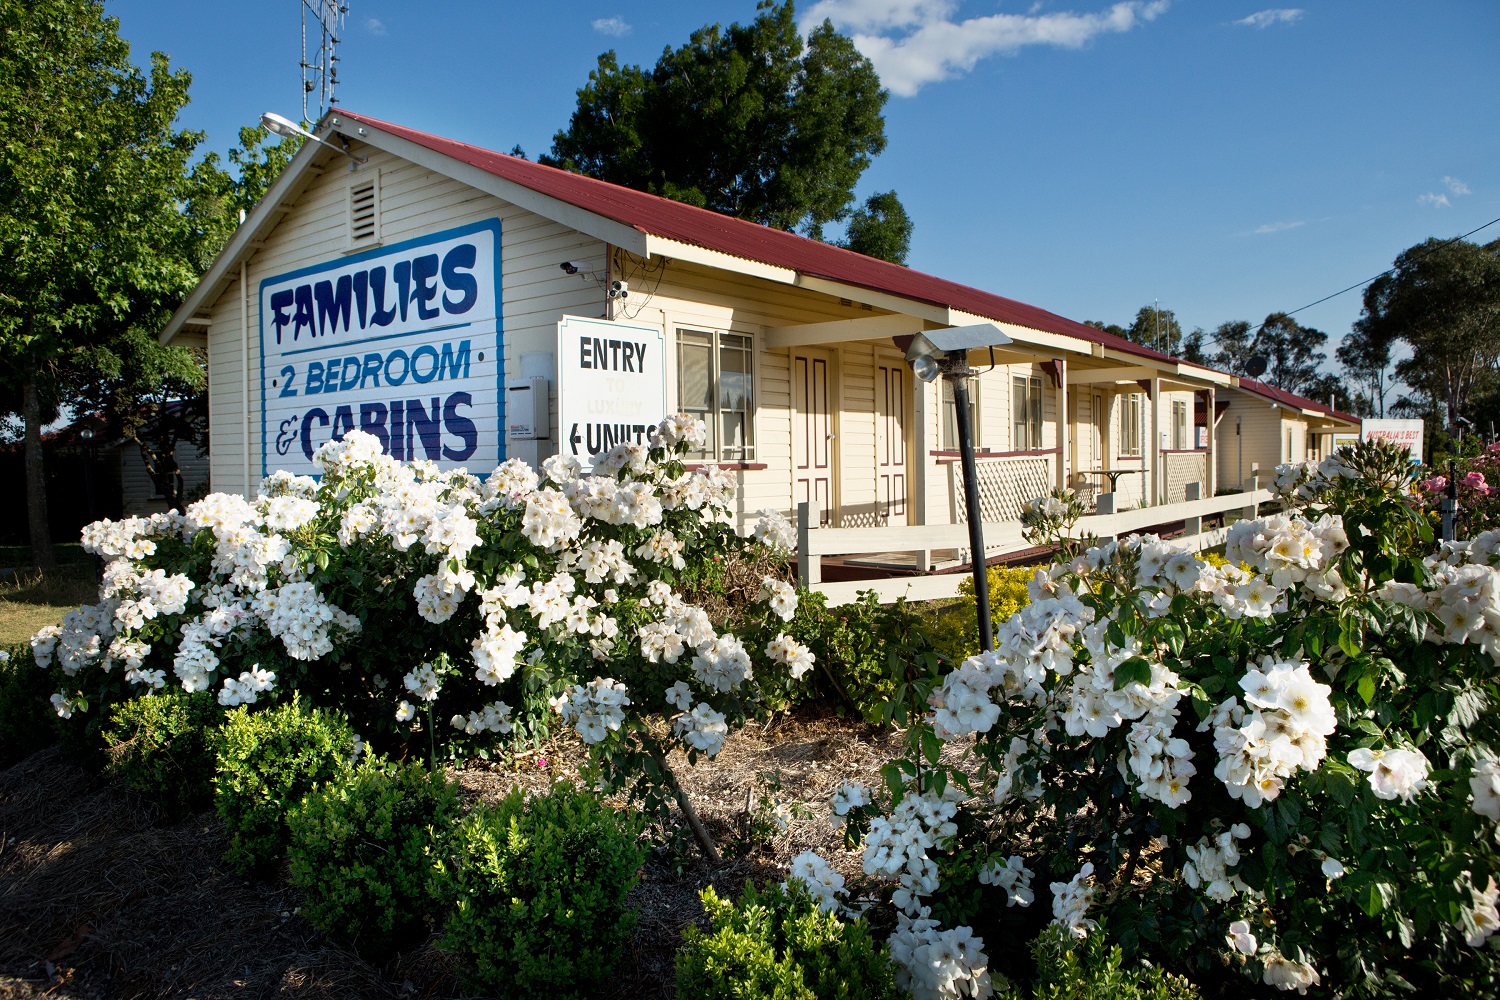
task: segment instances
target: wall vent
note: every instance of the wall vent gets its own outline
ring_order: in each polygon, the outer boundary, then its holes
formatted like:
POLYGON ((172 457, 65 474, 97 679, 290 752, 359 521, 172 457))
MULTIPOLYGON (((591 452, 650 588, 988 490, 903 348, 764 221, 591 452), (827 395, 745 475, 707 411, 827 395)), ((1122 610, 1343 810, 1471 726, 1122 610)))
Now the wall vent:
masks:
POLYGON ((348 244, 351 251, 381 245, 380 220, 380 176, 378 170, 366 175, 357 175, 348 190, 348 244))

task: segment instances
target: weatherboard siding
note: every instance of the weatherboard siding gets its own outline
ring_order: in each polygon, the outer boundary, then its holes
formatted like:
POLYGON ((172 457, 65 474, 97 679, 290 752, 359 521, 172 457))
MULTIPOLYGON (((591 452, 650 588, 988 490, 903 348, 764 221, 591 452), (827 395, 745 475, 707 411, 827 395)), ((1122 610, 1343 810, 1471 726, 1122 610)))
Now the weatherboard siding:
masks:
POLYGON ((241 417, 246 377, 241 365, 240 290, 236 279, 214 304, 208 343, 210 378, 211 477, 213 489, 249 493, 259 484, 261 464, 260 427, 261 418, 258 289, 265 278, 336 260, 350 252, 346 231, 347 191, 352 179, 380 170, 381 245, 390 245, 490 218, 501 219, 501 286, 506 372, 517 372, 522 352, 555 352, 557 321, 565 314, 596 316, 602 312, 603 292, 591 280, 565 274, 558 265, 565 260, 586 262, 602 273, 607 250, 602 242, 389 154, 371 151, 370 162, 354 174, 334 168, 311 180, 281 222, 263 236, 263 245, 248 261, 250 468, 249 482, 245 476, 245 453, 241 417))
POLYGON ((1264 486, 1274 473, 1275 466, 1283 461, 1282 450, 1284 444, 1283 411, 1261 397, 1241 391, 1221 390, 1221 398, 1228 397, 1230 405, 1219 421, 1218 477, 1221 488, 1233 488, 1242 484, 1258 470, 1264 486), (1241 433, 1237 439, 1235 433, 1237 421, 1241 433))
MULTIPOLYGON (((740 487, 735 515, 742 518, 766 507, 794 515, 791 446, 794 420, 791 377, 791 349, 766 346, 767 329, 873 316, 872 311, 823 294, 759 278, 735 274, 671 259, 660 272, 645 273, 638 258, 617 252, 611 275, 629 281, 629 296, 616 306, 615 317, 663 326, 669 347, 667 378, 669 408, 677 406, 676 330, 683 328, 749 335, 754 345, 755 456, 752 468, 735 471, 740 487)), ((876 493, 873 343, 857 342, 822 347, 831 357, 829 399, 837 404, 831 421, 836 437, 837 502, 849 514, 872 509, 876 493)))

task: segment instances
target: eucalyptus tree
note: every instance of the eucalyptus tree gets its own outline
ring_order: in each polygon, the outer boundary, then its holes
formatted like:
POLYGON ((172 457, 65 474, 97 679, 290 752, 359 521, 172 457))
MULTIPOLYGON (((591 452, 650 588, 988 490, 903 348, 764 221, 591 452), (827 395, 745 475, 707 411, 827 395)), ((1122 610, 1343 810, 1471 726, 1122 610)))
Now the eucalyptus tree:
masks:
POLYGON ((1360 326, 1365 336, 1389 343, 1398 339, 1410 347, 1411 356, 1396 365, 1396 374, 1422 398, 1437 402, 1449 426, 1465 413, 1471 398, 1490 389, 1496 381, 1496 367, 1500 354, 1500 240, 1483 246, 1462 240, 1441 241, 1433 237, 1398 254, 1393 269, 1366 288, 1360 326))

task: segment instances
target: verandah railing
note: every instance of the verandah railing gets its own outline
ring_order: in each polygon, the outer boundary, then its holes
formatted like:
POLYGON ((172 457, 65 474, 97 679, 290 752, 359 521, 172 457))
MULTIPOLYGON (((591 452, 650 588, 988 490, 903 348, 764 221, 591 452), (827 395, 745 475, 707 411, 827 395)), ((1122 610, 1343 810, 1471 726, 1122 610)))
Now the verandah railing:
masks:
MULTIPOLYGON (((960 582, 968 577, 967 573, 926 574, 878 580, 822 582, 822 557, 897 552, 915 552, 918 566, 929 567, 932 550, 967 548, 969 528, 964 524, 858 528, 819 528, 820 508, 815 504, 798 504, 798 579, 802 585, 827 595, 831 606, 851 602, 860 591, 874 590, 884 604, 900 599, 933 600, 956 596, 960 582)), ((1258 505, 1273 499, 1270 490, 1256 488, 1240 493, 1115 513, 1085 515, 1074 528, 1074 536, 1116 537, 1183 522, 1184 532, 1166 541, 1177 548, 1196 551, 1222 544, 1226 528, 1203 530, 1203 519, 1223 514, 1231 521, 1255 516, 1258 505)), ((1019 519, 986 522, 983 527, 988 556, 1005 555, 1031 547, 1022 534, 1019 519)))

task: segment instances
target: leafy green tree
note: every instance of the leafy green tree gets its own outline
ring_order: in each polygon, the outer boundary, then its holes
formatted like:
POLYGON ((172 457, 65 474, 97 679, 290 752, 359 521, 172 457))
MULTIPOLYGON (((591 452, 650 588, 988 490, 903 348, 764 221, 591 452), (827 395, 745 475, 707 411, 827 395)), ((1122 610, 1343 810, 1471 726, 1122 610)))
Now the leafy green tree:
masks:
POLYGON ((1395 365, 1396 375, 1417 393, 1417 399, 1404 399, 1403 412, 1425 409, 1429 402, 1437 404, 1450 427, 1466 412, 1472 395, 1488 393, 1496 378, 1496 364, 1500 354, 1500 240, 1483 246, 1466 241, 1441 241, 1431 238, 1398 254, 1392 271, 1367 287, 1361 322, 1365 336, 1388 343, 1399 338, 1411 348, 1411 357, 1395 365))
POLYGON ((909 249, 913 224, 894 190, 870 196, 862 207, 854 211, 848 224, 845 247, 865 255, 904 265, 909 249))
MULTIPOLYGON (((268 135, 259 127, 242 127, 239 132, 240 146, 229 151, 227 160, 234 171, 232 178, 222 173, 210 179, 205 168, 199 184, 227 201, 227 208, 237 215, 241 212, 248 213, 257 205, 306 141, 299 136, 282 137, 274 144, 265 144, 268 135)), ((216 157, 212 153, 205 161, 205 167, 217 167, 216 157)), ((227 233, 214 249, 216 254, 228 237, 227 233)))
POLYGON ((1132 324, 1124 332, 1125 337, 1134 342, 1173 356, 1178 354, 1183 337, 1183 333, 1172 309, 1161 309, 1157 304, 1140 307, 1132 324))
MULTIPOLYGON (((823 226, 848 219, 854 204, 853 188, 871 161, 886 145, 882 108, 888 98, 870 61, 826 20, 803 40, 791 1, 760 0, 756 18, 748 24, 710 25, 695 31, 686 45, 665 50, 653 69, 620 64, 614 51, 605 52, 577 95, 577 108, 541 162, 781 229, 821 236, 823 226)), ((899 233, 905 213, 892 193, 868 202, 860 232, 899 233)), ((884 234, 867 245, 899 250, 900 240, 884 234)))
POLYGON ((1185 336, 1179 348, 1179 356, 1185 361, 1196 364, 1205 365, 1211 364, 1206 342, 1207 333, 1199 326, 1185 336))
POLYGON ((1215 328, 1211 336, 1215 348, 1209 360, 1213 366, 1235 375, 1248 376, 1249 359, 1254 356, 1254 339, 1252 327, 1248 321, 1237 320, 1223 322, 1215 328))
POLYGON ((75 349, 103 343, 176 302, 198 276, 186 250, 194 238, 190 219, 182 209, 189 194, 188 162, 201 135, 173 127, 187 96, 189 74, 170 69, 166 55, 153 53, 149 76, 131 62, 129 46, 97 0, 0 0, 0 202, 6 209, 0 216, 0 378, 21 395, 29 527, 35 563, 46 570, 52 566, 41 443, 44 414, 55 407, 60 370, 75 349))
POLYGON ((75 412, 91 412, 103 415, 110 430, 132 442, 140 452, 146 471, 172 508, 181 510, 185 501, 184 479, 176 456, 179 443, 195 447, 201 456, 208 449, 208 424, 206 359, 201 350, 159 344, 153 329, 135 325, 106 343, 80 348, 69 359, 69 377, 59 392, 75 412))
POLYGON ((1126 329, 1117 324, 1109 323, 1098 320, 1088 320, 1083 324, 1115 336, 1126 337, 1127 333, 1126 329))
POLYGON ((1212 366, 1238 376, 1251 377, 1290 392, 1309 396, 1318 386, 1319 398, 1327 400, 1327 386, 1320 382, 1319 368, 1327 356, 1319 350, 1326 342, 1327 335, 1313 328, 1300 326, 1288 313, 1271 313, 1258 328, 1243 320, 1228 321, 1219 325, 1210 336, 1214 349, 1206 358, 1212 366), (1252 375, 1252 360, 1264 359, 1266 367, 1260 374, 1252 375))
POLYGON ((1393 339, 1388 327, 1372 319, 1372 309, 1377 314, 1381 309, 1380 294, 1372 283, 1365 291, 1365 313, 1357 320, 1336 351, 1336 357, 1343 370, 1344 377, 1353 392, 1352 412, 1362 416, 1384 417, 1388 384, 1387 373, 1391 368, 1393 339))
POLYGON ((1326 354, 1320 349, 1327 341, 1327 335, 1313 328, 1300 325, 1287 313, 1278 312, 1267 315, 1251 344, 1252 355, 1264 356, 1269 364, 1262 381, 1289 392, 1306 395, 1318 377, 1320 367, 1326 359, 1326 354))
POLYGON ((1323 371, 1317 373, 1302 389, 1300 394, 1319 403, 1328 405, 1335 409, 1358 415, 1373 415, 1359 412, 1370 402, 1345 377, 1329 372, 1323 371))
MULTIPOLYGON (((80 346, 59 363, 58 397, 75 412, 101 413, 111 431, 135 443, 148 473, 172 506, 181 509, 186 499, 177 454, 178 443, 187 443, 203 455, 208 449, 207 362, 203 350, 159 343, 156 335, 165 316, 164 308, 102 343, 80 346)), ((182 248, 196 276, 205 271, 233 233, 243 215, 255 207, 303 143, 298 137, 264 145, 265 132, 248 126, 239 131, 240 144, 226 156, 232 172, 223 168, 214 152, 193 166, 183 210, 189 225, 182 248)))

